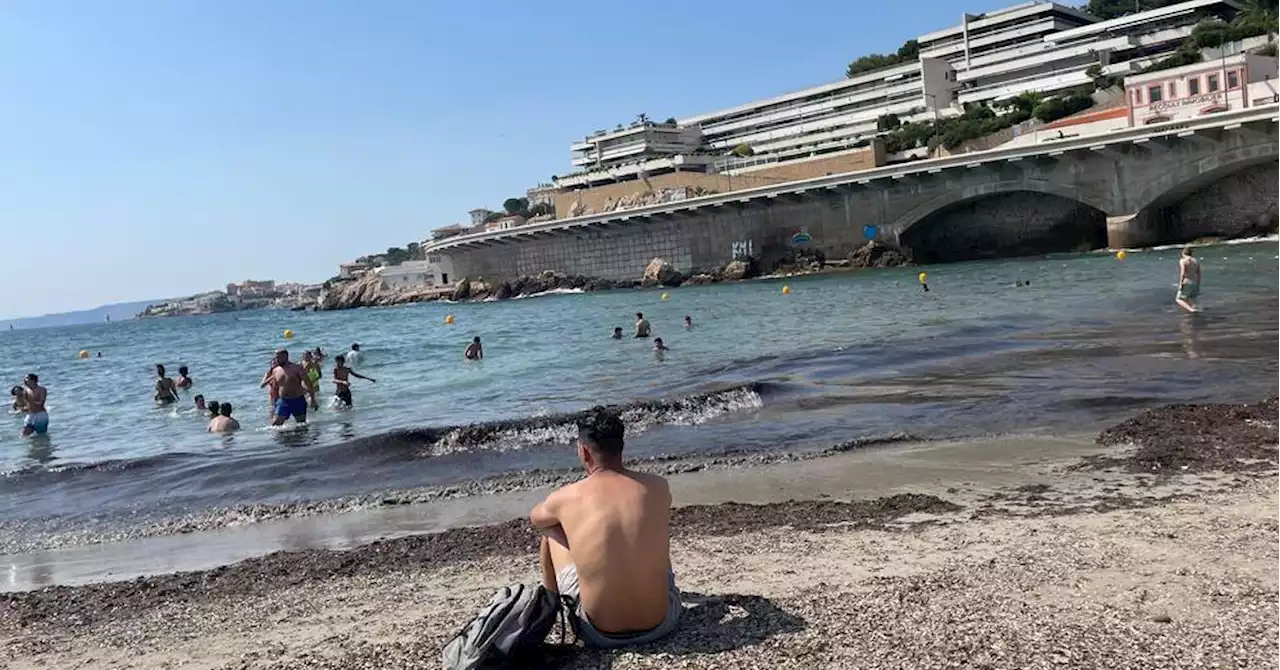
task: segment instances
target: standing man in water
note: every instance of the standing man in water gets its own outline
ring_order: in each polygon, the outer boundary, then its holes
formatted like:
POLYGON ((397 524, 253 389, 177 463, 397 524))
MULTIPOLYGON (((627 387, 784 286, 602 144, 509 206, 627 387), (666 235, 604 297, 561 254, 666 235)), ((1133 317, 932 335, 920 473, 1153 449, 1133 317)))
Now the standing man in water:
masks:
POLYGON ((354 367, 359 364, 361 356, 360 343, 353 343, 349 351, 344 356, 346 363, 348 367, 354 367))
POLYGON ((543 587, 568 599, 566 606, 574 632, 589 646, 605 648, 644 644, 665 636, 677 627, 682 609, 681 596, 672 571, 669 552, 670 488, 660 476, 628 470, 623 463, 624 425, 617 415, 598 407, 580 422, 576 452, 588 476, 553 492, 530 512, 530 522, 542 532, 540 555, 543 587))
POLYGON ((1199 309, 1195 302, 1200 292, 1201 272, 1199 261, 1194 256, 1193 247, 1187 246, 1182 251, 1182 255, 1179 262, 1179 288, 1174 302, 1189 313, 1197 313, 1199 309))
POLYGON ((276 352, 275 366, 270 375, 270 380, 262 382, 263 388, 273 381, 278 395, 271 425, 276 426, 283 425, 291 416, 299 424, 306 424, 308 406, 307 397, 310 396, 312 405, 315 404, 315 389, 306 371, 300 366, 289 361, 288 350, 281 349, 276 352))
POLYGON ((48 390, 38 384, 38 376, 32 372, 25 377, 23 385, 23 393, 26 415, 20 431, 21 437, 27 437, 33 434, 43 435, 47 433, 49 420, 45 405, 48 390))
POLYGON ((370 381, 372 383, 377 383, 374 379, 360 374, 346 366, 344 356, 337 356, 335 360, 335 366, 333 370, 333 381, 335 385, 335 396, 342 405, 348 408, 352 407, 352 397, 350 387, 350 376, 370 381))
POLYGON ((166 376, 166 372, 165 367, 161 364, 157 364, 156 367, 157 380, 155 384, 155 388, 154 401, 159 405, 167 405, 175 403, 180 399, 177 392, 177 387, 174 381, 166 376))
POLYGON ((650 324, 648 320, 644 318, 643 313, 637 311, 636 316, 635 331, 634 338, 646 338, 650 337, 650 324))

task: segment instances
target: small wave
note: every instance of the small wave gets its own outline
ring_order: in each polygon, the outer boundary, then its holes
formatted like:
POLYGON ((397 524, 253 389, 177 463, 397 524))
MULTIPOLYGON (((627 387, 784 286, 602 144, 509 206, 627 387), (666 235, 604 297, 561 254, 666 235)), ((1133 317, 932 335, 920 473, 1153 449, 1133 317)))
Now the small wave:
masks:
MULTIPOLYGON (((342 444, 339 449, 387 454, 401 451, 405 457, 439 456, 462 452, 485 451, 508 451, 547 445, 561 445, 571 442, 577 436, 577 422, 595 408, 576 412, 546 414, 460 426, 433 427, 403 430, 358 439, 342 444)), ((663 400, 642 400, 606 407, 618 412, 627 427, 628 433, 634 435, 656 425, 697 425, 732 412, 757 409, 763 406, 762 384, 753 382, 693 395, 663 400)))
POLYGON ((581 288, 558 288, 546 291, 534 293, 517 295, 512 299, 521 299, 553 295, 581 294, 586 292, 581 288))
MULTIPOLYGON (((1197 241, 1186 243, 1167 244, 1140 248, 1126 248, 1125 251, 1163 251, 1179 249, 1186 247, 1196 248, 1218 246, 1229 246, 1270 242, 1280 242, 1280 235, 1272 234, 1270 235, 1218 240, 1197 241)), ((1094 251, 1096 253, 1111 254, 1123 249, 1106 248, 1094 251)))

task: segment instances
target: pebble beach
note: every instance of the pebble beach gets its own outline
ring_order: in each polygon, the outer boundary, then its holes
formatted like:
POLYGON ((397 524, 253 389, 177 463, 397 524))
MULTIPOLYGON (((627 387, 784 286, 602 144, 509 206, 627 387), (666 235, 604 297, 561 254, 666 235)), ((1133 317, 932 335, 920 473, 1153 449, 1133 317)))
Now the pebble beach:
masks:
MULTIPOLYGON (((1276 405, 1274 399, 1253 405, 1173 406, 1146 412, 1099 435, 1099 455, 1045 460, 1025 468, 1025 484, 996 487, 965 484, 879 497, 677 507, 673 517, 673 565, 688 597, 680 631, 653 645, 614 652, 587 651, 553 630, 543 665, 564 668, 1050 668, 1275 668, 1277 630, 1276 405)), ((153 576, 124 581, 0 595, 0 638, 10 668, 437 668, 440 649, 494 590, 508 583, 535 579, 537 539, 522 519, 504 523, 380 541, 345 551, 318 549, 277 553, 210 570, 153 576)))

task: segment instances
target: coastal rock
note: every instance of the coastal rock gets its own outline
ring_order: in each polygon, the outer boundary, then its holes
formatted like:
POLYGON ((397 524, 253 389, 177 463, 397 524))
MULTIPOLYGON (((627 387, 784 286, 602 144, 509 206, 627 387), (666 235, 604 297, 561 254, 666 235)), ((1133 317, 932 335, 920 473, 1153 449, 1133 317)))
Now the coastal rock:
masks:
POLYGON ((451 300, 456 301, 461 301, 469 299, 471 296, 471 284, 470 280, 464 278, 456 283, 453 292, 451 296, 451 300))
POLYGON ((687 279, 685 283, 693 285, 702 285, 716 283, 718 280, 716 276, 706 273, 699 273, 693 275, 687 279))
POLYGON ((731 281, 735 281, 750 278, 756 276, 757 270, 753 260, 734 260, 726 264, 722 272, 723 279, 731 281))
POLYGON ((642 277, 642 286, 677 286, 683 281, 683 275, 664 259, 654 257, 646 267, 642 277))
POLYGON ((825 254, 820 250, 790 250, 786 252, 774 262, 772 272, 776 274, 811 274, 823 270, 825 263, 825 254))
POLYGON ((848 258, 850 268, 880 268, 915 265, 909 254, 899 249, 876 240, 870 240, 863 246, 851 252, 848 258))
POLYGON ((509 282, 503 282, 498 288, 494 295, 495 299, 502 300, 509 299, 514 295, 512 287, 509 282))

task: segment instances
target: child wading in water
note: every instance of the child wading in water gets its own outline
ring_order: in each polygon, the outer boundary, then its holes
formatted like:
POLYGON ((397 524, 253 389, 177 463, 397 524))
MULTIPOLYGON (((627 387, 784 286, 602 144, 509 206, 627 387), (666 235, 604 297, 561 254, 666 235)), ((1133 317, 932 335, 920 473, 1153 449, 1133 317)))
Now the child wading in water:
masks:
POLYGON ((344 407, 350 408, 352 404, 349 376, 367 380, 376 384, 376 380, 358 373, 346 365, 344 356, 336 356, 335 361, 335 366, 333 370, 333 379, 335 386, 335 396, 344 407))

